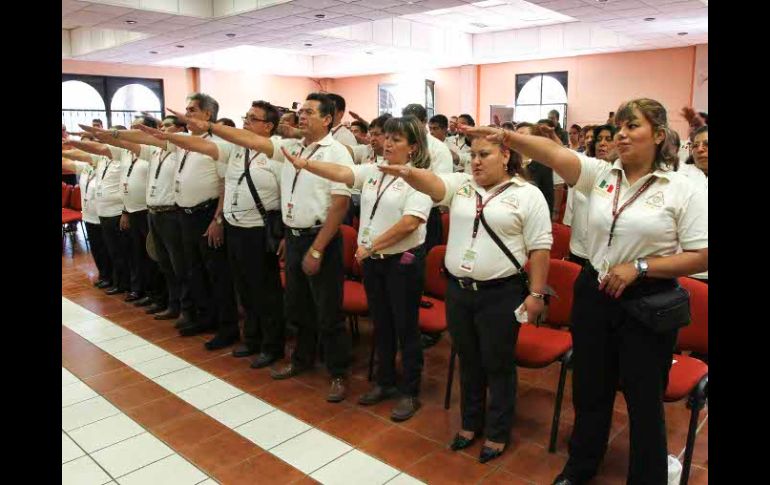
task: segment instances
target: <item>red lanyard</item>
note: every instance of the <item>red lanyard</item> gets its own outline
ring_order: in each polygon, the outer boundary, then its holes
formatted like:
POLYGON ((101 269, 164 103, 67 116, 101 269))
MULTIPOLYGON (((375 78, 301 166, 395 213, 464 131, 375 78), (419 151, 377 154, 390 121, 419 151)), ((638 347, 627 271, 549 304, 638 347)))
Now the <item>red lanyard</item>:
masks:
POLYGON ((476 212, 473 227, 472 239, 474 240, 477 236, 479 226, 482 213, 487 204, 493 199, 502 193, 507 189, 514 183, 508 182, 496 190, 486 201, 482 202, 482 196, 476 191, 476 212))
POLYGON ((383 188, 383 184, 385 173, 383 172, 381 176, 377 190, 377 194, 376 199, 372 208, 369 221, 372 221, 381 199, 384 194, 387 190, 399 177, 392 178, 388 184, 383 188))
POLYGON ((617 220, 622 212, 642 195, 655 181, 657 177, 653 175, 641 186, 637 192, 618 209, 618 205, 620 196, 620 189, 622 181, 622 172, 618 171, 615 196, 613 200, 612 213, 613 218, 609 234, 608 247, 610 247, 614 236, 614 231, 617 220))
MULTIPOLYGON (((296 169, 295 171, 295 175, 292 183, 291 196, 293 200, 293 195, 296 188, 296 187, 298 176, 302 169, 296 169)), ((319 143, 316 146, 308 156, 308 159, 310 159, 320 147, 319 143)), ((305 148, 303 148, 298 158, 303 158, 302 156, 304 152, 305 148)))

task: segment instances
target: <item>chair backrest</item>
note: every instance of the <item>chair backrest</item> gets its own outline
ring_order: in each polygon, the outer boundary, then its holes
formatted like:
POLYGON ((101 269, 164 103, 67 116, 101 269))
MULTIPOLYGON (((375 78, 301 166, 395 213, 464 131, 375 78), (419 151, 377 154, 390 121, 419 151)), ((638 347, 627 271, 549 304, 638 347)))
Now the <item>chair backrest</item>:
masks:
POLYGON ((552 259, 563 259, 569 256, 569 247, 571 235, 571 227, 558 223, 553 223, 552 225, 553 243, 550 255, 552 259))
POLYGON ((450 218, 448 212, 443 212, 445 213, 441 213, 442 235, 442 243, 440 244, 446 245, 448 241, 449 227, 449 222, 450 218))
POLYGON ((79 185, 75 185, 72 190, 69 207, 73 209, 78 211, 82 211, 81 196, 81 190, 79 185))
POLYGON ((574 284, 582 268, 577 264, 564 260, 551 258, 548 275, 548 285, 556 292, 557 296, 551 297, 548 309, 547 323, 559 325, 568 325, 570 322, 571 312, 573 301, 573 294, 574 284))
POLYGON ((343 224, 339 226, 343 239, 343 261, 345 273, 347 275, 353 275, 353 266, 355 258, 355 253, 357 246, 357 232, 353 227, 343 224))
POLYGON ((426 258, 425 271, 425 280, 424 289, 425 293, 431 296, 442 299, 445 297, 447 282, 447 277, 443 272, 444 261, 446 250, 446 245, 437 245, 430 250, 426 258))
POLYGON ((64 208, 69 207, 72 188, 73 187, 65 183, 62 183, 62 208, 64 208))
POLYGON ((708 354, 708 284, 696 280, 692 278, 683 277, 679 279, 680 285, 686 289, 690 294, 690 301, 691 323, 687 326, 680 329, 678 336, 678 343, 677 347, 681 350, 688 350, 698 352, 704 354, 708 354))

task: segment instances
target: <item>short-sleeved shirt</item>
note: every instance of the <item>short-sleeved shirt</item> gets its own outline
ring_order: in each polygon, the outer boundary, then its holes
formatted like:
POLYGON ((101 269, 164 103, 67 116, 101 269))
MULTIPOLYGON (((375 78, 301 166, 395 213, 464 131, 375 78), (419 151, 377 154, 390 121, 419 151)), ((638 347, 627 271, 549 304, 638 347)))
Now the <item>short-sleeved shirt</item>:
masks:
POLYGON ((122 148, 109 146, 113 159, 120 159, 122 168, 120 186, 123 199, 124 208, 127 212, 132 213, 147 209, 146 197, 148 168, 149 164, 147 160, 135 155, 130 151, 122 148))
POLYGON ((445 141, 445 143, 451 151, 457 153, 458 157, 458 162, 452 166, 455 172, 460 172, 471 173, 471 167, 470 167, 472 158, 471 151, 471 147, 467 140, 467 138, 463 136, 456 136, 452 137, 448 137, 445 141))
POLYGON ((175 180, 178 164, 177 152, 170 152, 155 146, 142 145, 141 148, 140 158, 149 161, 146 200, 148 207, 172 206, 176 204, 175 190, 175 180))
POLYGON ((360 145, 352 146, 350 147, 353 153, 353 159, 354 163, 358 165, 365 164, 379 164, 384 160, 382 156, 378 156, 374 151, 371 145, 360 145))
POLYGON ((566 225, 571 227, 570 246, 570 252, 580 258, 587 259, 588 255, 586 247, 587 215, 588 203, 587 197, 582 193, 577 191, 570 187, 567 194, 567 202, 563 222, 566 225))
MULTIPOLYGON (((207 155, 198 152, 188 151, 178 147, 169 141, 165 150, 176 152, 179 160, 175 178, 175 192, 176 202, 180 207, 189 208, 219 197, 222 180, 226 167, 207 155)), ((210 138, 219 147, 220 160, 227 159, 232 145, 217 137, 210 138)), ((208 137, 204 134, 203 139, 208 137)))
POLYGON ((304 145, 304 140, 290 139, 273 140, 273 159, 283 163, 280 182, 281 192, 281 207, 284 223, 291 228, 308 228, 324 224, 333 194, 350 197, 352 191, 344 184, 327 180, 304 170, 297 171, 291 163, 286 162, 281 147, 293 154, 309 159, 353 166, 353 162, 347 149, 329 133, 319 141, 304 145))
MULTIPOLYGON (((441 176, 447 192, 440 204, 449 206, 450 224, 445 262, 448 272, 457 277, 469 277, 475 280, 483 281, 511 276, 519 272, 480 224, 475 242, 472 236, 476 211, 477 193, 481 195, 484 202, 497 191, 502 184, 486 190, 475 183, 471 174, 455 173, 441 176), (469 248, 476 252, 475 264, 470 272, 460 269, 464 255, 469 248)), ((508 182, 512 183, 507 189, 487 203, 484 209, 484 216, 489 225, 515 257, 521 266, 525 266, 530 251, 542 249, 550 250, 552 243, 552 223, 546 202, 541 192, 534 186, 518 177, 512 177, 508 182)))
POLYGON ((621 159, 612 164, 580 154, 576 154, 581 164, 581 172, 574 189, 587 196, 588 206, 586 247, 590 262, 601 274, 618 264, 631 262, 640 257, 665 256, 676 254, 680 246, 684 250, 708 249, 708 212, 705 191, 697 189, 686 177, 677 172, 657 170, 642 177, 629 187, 621 159), (651 176, 658 177, 638 199, 626 208, 617 219, 612 244, 607 247, 613 218, 612 214, 613 198, 620 189, 618 208, 622 207, 651 176), (617 182, 618 173, 621 177, 620 188, 617 182))
MULTIPOLYGON (((247 228, 254 227, 263 227, 265 223, 257 207, 244 174, 247 149, 234 145, 229 152, 229 159, 220 159, 220 162, 226 164, 223 214, 228 223, 234 226, 247 228)), ((280 210, 280 180, 283 164, 267 157, 264 153, 248 150, 249 164, 249 173, 261 202, 266 211, 280 210)), ((279 136, 271 139, 280 140, 279 136)))
POLYGON ((96 206, 96 202, 97 170, 91 164, 79 161, 73 161, 75 172, 79 178, 82 213, 82 220, 87 223, 96 224, 100 224, 96 206))
POLYGON ((429 133, 427 133, 428 148, 430 155, 430 170, 437 175, 453 173, 453 159, 450 151, 446 144, 434 137, 429 133))
POLYGON ((353 146, 359 145, 356 139, 354 134, 344 125, 341 124, 336 127, 332 128, 331 132, 334 139, 344 145, 353 146))
POLYGON ((113 160, 104 156, 92 155, 92 159, 96 162, 97 177, 96 198, 96 209, 99 217, 113 217, 121 215, 123 208, 123 203, 121 185, 122 165, 121 160, 113 160))
MULTIPOLYGON (((432 202, 429 196, 417 191, 406 183, 403 179, 391 177, 378 170, 378 166, 374 164, 367 164, 352 167, 355 178, 353 187, 361 191, 361 216, 360 229, 358 235, 358 244, 363 245, 364 228, 370 228, 370 242, 374 240, 401 220, 403 216, 410 215, 426 222, 432 207, 432 202), (378 196, 378 192, 381 196, 373 219, 371 217, 372 209, 378 196)), ((380 251, 381 254, 395 254, 403 252, 423 244, 426 236, 426 229, 425 224, 421 224, 413 232, 397 243, 380 251)))
MULTIPOLYGON (((680 162, 678 173, 681 173, 689 179, 696 187, 700 187, 708 193, 708 177, 699 169, 693 164, 685 164, 680 162)), ((708 279, 708 271, 707 271, 690 276, 697 279, 708 279)))

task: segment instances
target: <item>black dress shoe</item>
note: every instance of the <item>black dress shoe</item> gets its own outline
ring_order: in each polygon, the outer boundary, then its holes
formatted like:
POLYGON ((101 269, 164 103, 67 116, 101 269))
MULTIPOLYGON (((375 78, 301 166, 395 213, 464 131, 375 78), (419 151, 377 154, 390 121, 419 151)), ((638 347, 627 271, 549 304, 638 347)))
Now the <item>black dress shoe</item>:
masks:
POLYGON ((162 309, 154 314, 154 320, 169 320, 177 318, 179 315, 179 311, 168 308, 162 309))
POLYGON ((133 291, 128 294, 124 300, 126 302, 132 302, 137 301, 143 298, 142 294, 133 291))
POLYGON ((238 341, 239 339, 238 335, 228 335, 216 334, 213 338, 204 344, 205 348, 210 351, 217 350, 227 347, 238 341))
POLYGON ((242 342, 235 346, 232 352, 233 357, 240 358, 249 356, 257 354, 259 352, 254 347, 242 342))
POLYGON ((458 451, 467 448, 472 445, 476 438, 475 434, 473 438, 468 438, 462 437, 458 432, 450 445, 450 449, 453 451, 458 451))
POLYGON ((116 287, 111 287, 113 288, 108 288, 105 292, 106 295, 114 295, 119 294, 126 293, 128 290, 116 287))
POLYGON ((199 335, 199 334, 215 330, 216 326, 209 324, 201 324, 193 323, 193 324, 179 328, 179 335, 184 337, 191 336, 199 335))
POLYGON ((148 306, 154 304, 154 302, 153 298, 149 296, 146 296, 134 302, 134 306, 139 307, 143 307, 148 306))
POLYGON ((483 464, 502 455, 505 448, 498 450, 483 445, 479 457, 479 462, 483 464))
POLYGON ((400 422, 405 421, 414 416, 414 415, 421 406, 421 404, 418 398, 414 396, 403 396, 398 402, 391 412, 391 419, 396 422, 400 422))
MULTIPOLYGON (((189 313, 185 312, 181 312, 181 316, 175 323, 174 327, 178 329, 194 324, 194 319, 189 313)), ((176 318, 174 317, 168 317, 171 318, 176 318)))
POLYGON ((251 362, 250 367, 255 369, 267 367, 284 356, 275 355, 268 353, 262 352, 251 362))
POLYGON ((94 283, 94 287, 101 289, 108 288, 112 286, 111 282, 107 280, 99 279, 94 283))
POLYGON ((271 377, 276 380, 282 380, 290 378, 298 375, 304 372, 310 368, 301 366, 292 362, 285 367, 281 369, 271 369, 271 377))
POLYGON ((359 397, 358 404, 366 406, 373 405, 396 396, 398 392, 397 388, 393 386, 385 387, 376 385, 369 391, 359 397))
POLYGON ((145 314, 151 315, 158 314, 165 311, 168 308, 164 305, 162 305, 155 303, 154 303, 145 309, 145 314))
POLYGON ((567 477, 564 473, 560 473, 554 480, 553 485, 584 485, 587 481, 581 481, 567 477))

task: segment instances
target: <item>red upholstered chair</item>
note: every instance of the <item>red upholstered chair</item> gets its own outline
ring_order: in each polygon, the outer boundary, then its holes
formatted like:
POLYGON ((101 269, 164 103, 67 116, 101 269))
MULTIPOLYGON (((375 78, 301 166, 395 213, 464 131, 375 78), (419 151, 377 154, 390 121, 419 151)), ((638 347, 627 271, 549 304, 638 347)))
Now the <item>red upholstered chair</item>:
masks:
POLYGON ((569 247, 571 235, 571 227, 558 223, 553 223, 552 225, 553 243, 550 255, 552 259, 566 259, 569 255, 569 247))
POLYGON ((69 185, 63 182, 62 183, 62 208, 64 208, 69 207, 71 196, 72 186, 69 185))
POLYGON ((79 184, 72 187, 70 198, 67 208, 63 208, 63 226, 66 218, 68 222, 78 222, 82 232, 87 249, 89 246, 87 234, 85 230, 82 219, 82 214, 81 193, 79 184), (65 216, 65 211, 67 212, 65 216))
POLYGON ((442 245, 446 245, 448 241, 449 227, 449 212, 441 212, 442 234, 442 245))
MULTIPOLYGON (((668 385, 664 397, 664 402, 675 402, 686 399, 691 412, 680 484, 686 485, 688 482, 699 415, 708 398, 708 365, 699 359, 685 355, 675 354, 669 375, 668 385)), ((690 293, 691 323, 679 331, 677 347, 682 351, 694 351, 707 356, 708 351, 708 284, 689 278, 680 278, 678 283, 690 293)))
POLYGON ((343 260, 345 272, 345 277, 343 289, 343 312, 347 315, 353 337, 359 337, 359 332, 358 317, 368 314, 368 303, 365 290, 361 278, 361 271, 360 267, 355 259, 355 253, 357 246, 357 232, 353 227, 346 225, 341 225, 340 229, 342 233, 343 241, 343 260))

